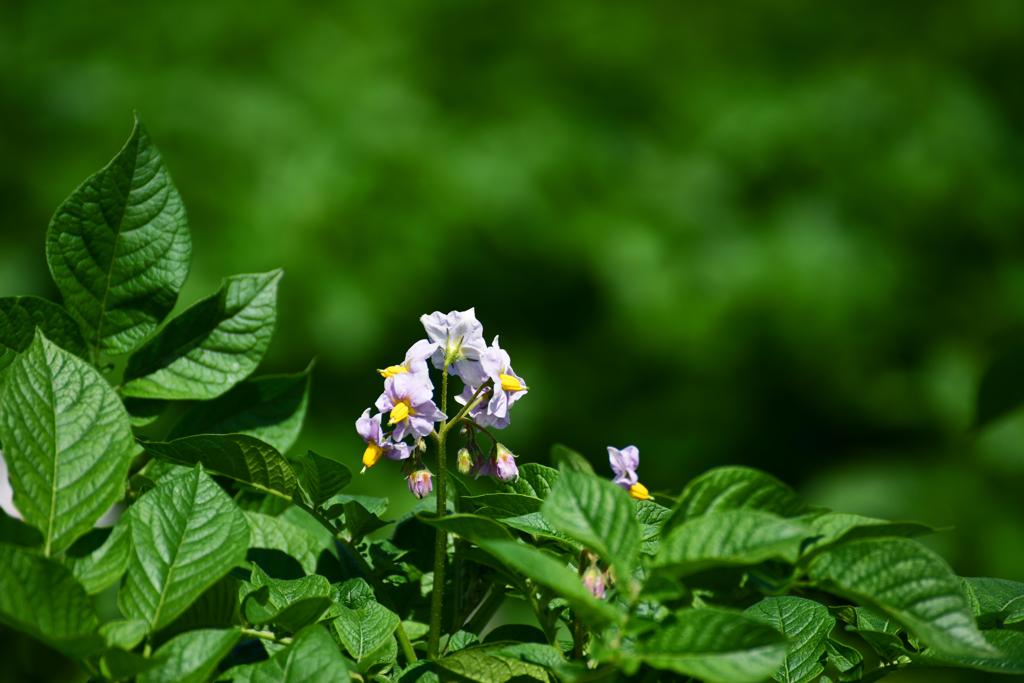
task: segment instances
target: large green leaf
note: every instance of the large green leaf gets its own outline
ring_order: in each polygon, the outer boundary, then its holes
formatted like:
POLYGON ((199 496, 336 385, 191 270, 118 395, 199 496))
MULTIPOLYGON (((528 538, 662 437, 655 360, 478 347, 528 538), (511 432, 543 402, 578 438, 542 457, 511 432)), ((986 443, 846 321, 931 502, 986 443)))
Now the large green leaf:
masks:
POLYGON ((96 633, 99 622, 91 600, 69 571, 54 561, 11 546, 0 545, 0 620, 12 627, 25 632, 72 656, 84 656, 102 647, 102 639, 96 633))
POLYGON ((819 538, 815 539, 809 549, 818 549, 837 542, 871 537, 894 536, 905 536, 910 537, 928 534, 936 531, 932 527, 914 522, 900 522, 863 516, 855 514, 836 512, 826 512, 820 514, 808 515, 799 519, 812 529, 819 538))
POLYGON ((991 649, 999 653, 985 656, 956 656, 943 653, 926 652, 922 655, 913 657, 916 663, 934 666, 948 666, 968 668, 994 673, 1024 675, 1024 632, 1011 630, 991 630, 982 632, 991 649))
POLYGON ((44 538, 43 552, 47 555, 59 554, 79 536, 89 530, 111 505, 121 498, 130 463, 137 450, 125 410, 106 380, 84 361, 57 346, 38 333, 30 347, 8 368, 0 400, 0 436, 17 507, 27 522, 40 529, 44 538))
POLYGON ((805 509, 805 505, 791 488, 764 472, 742 466, 725 466, 712 469, 690 481, 681 494, 664 529, 666 533, 684 521, 712 511, 736 509, 752 509, 770 512, 786 517, 797 515, 805 509))
POLYGON ((343 464, 330 458, 324 457, 312 451, 308 451, 305 455, 294 459, 293 464, 299 479, 299 485, 310 503, 315 506, 320 506, 337 494, 349 484, 352 478, 351 470, 343 464))
POLYGON ((997 625, 1010 625, 1024 622, 1024 583, 1002 579, 977 577, 963 579, 979 622, 997 625))
POLYGON ((595 473, 591 464, 585 457, 576 451, 562 444, 554 444, 550 450, 552 461, 559 469, 586 474, 594 475, 595 473))
POLYGON ((170 623, 207 589, 232 568, 244 560, 250 537, 249 528, 244 515, 224 492, 199 466, 192 470, 163 481, 140 498, 130 511, 133 549, 127 574, 118 596, 118 605, 125 616, 145 619, 155 631, 170 623))
POLYGON ((459 680, 466 680, 478 683, 503 683, 513 680, 519 682, 531 680, 546 681, 551 680, 544 667, 507 655, 503 646, 481 645, 460 650, 438 661, 438 666, 460 677, 459 680))
POLYGON ((676 613, 674 619, 658 628, 652 637, 638 644, 636 653, 651 666, 695 677, 711 683, 754 683, 768 678, 782 665, 786 657, 787 645, 785 638, 772 627, 745 615, 718 609, 687 609, 676 613))
POLYGON ((148 453, 180 465, 192 466, 200 462, 207 471, 235 479, 263 492, 290 500, 297 484, 295 474, 290 464, 274 447, 256 438, 242 434, 205 434, 179 438, 168 442, 142 442, 148 453))
POLYGON ((767 512, 748 509, 736 509, 711 512, 687 521, 671 531, 662 541, 655 560, 656 566, 672 568, 675 573, 690 574, 720 565, 753 565, 772 559, 780 559, 794 564, 799 554, 801 542, 813 534, 808 528, 792 520, 788 520, 767 512))
POLYGON ((0 373, 13 362, 18 353, 25 351, 31 345, 37 326, 46 337, 62 348, 82 358, 87 356, 88 350, 78 325, 61 306, 45 299, 31 296, 0 298, 0 373))
POLYGON ((744 612, 749 616, 770 625, 785 636, 788 641, 787 653, 783 664, 772 676, 775 680, 785 683, 802 683, 814 680, 825 670, 821 660, 825 657, 826 645, 829 634, 835 625, 835 619, 825 606, 815 601, 793 596, 767 597, 749 608, 744 612))
POLYGON ((351 579, 337 588, 338 601, 335 607, 337 616, 332 623, 338 638, 353 658, 358 661, 374 652, 390 639, 400 622, 399 616, 378 603, 374 597, 372 590, 363 579, 351 579))
POLYGON ((812 581, 823 589, 875 608, 891 616, 905 626, 924 643, 946 654, 971 657, 989 657, 995 654, 978 629, 959 580, 940 557, 920 544, 908 539, 886 538, 858 540, 827 550, 811 561, 807 570, 812 581))
POLYGON ((70 314, 82 325, 90 346, 115 354, 131 351, 158 326, 174 305, 188 273, 191 254, 191 242, 184 206, 159 153, 138 119, 126 144, 108 165, 86 180, 60 205, 50 223, 46 240, 46 255, 51 273, 70 314))
POLYGON ((256 664, 237 666, 229 670, 217 680, 238 683, 346 683, 350 680, 348 666, 335 641, 323 626, 314 624, 304 629, 295 636, 291 645, 275 654, 272 658, 256 664))
POLYGON ((661 533, 664 526, 671 514, 671 510, 659 504, 649 500, 637 501, 635 515, 641 530, 641 551, 648 554, 656 554, 659 546, 661 533))
POLYGON ((142 673, 138 678, 138 683, 205 683, 216 669, 219 662, 228 655, 241 636, 238 628, 230 629, 212 629, 191 631, 178 635, 161 646, 153 655, 153 659, 157 662, 156 666, 142 673))
POLYGON ((539 512, 543 502, 540 498, 516 493, 490 493, 465 497, 463 501, 478 507, 487 507, 504 516, 513 516, 524 515, 539 512))
POLYGON ((283 271, 275 270, 267 273, 235 275, 226 279, 218 293, 197 303, 172 320, 130 358, 125 373, 125 382, 121 389, 123 395, 141 398, 178 400, 187 399, 207 400, 220 396, 251 374, 259 364, 270 342, 276 318, 277 287, 283 271))
POLYGON ((634 502, 624 490, 608 481, 579 472, 565 471, 557 480, 542 507, 542 514, 551 526, 593 550, 606 561, 618 568, 620 577, 630 577, 638 555, 640 546, 640 527, 635 517, 634 502))
POLYGON ((198 434, 225 434, 234 433, 247 434, 268 443, 283 454, 292 447, 299 435, 307 408, 312 366, 297 374, 264 376, 245 380, 223 395, 211 401, 199 403, 191 407, 171 431, 169 439, 198 434))
POLYGON ((256 565, 252 574, 252 581, 243 589, 246 593, 241 603, 241 610, 247 622, 254 625, 275 624, 291 632, 296 632, 306 625, 316 622, 333 603, 333 590, 327 579, 319 575, 312 575, 293 580, 272 579, 256 565))
POLYGON ((582 619, 592 624, 597 625, 621 621, 623 616, 614 606, 593 596, 586 588, 577 572, 567 567, 564 562, 545 552, 520 542, 503 540, 481 539, 476 543, 483 550, 497 558, 509 568, 522 574, 536 583, 549 589, 566 600, 582 619))
POLYGON ((416 516, 422 521, 433 526, 438 527, 462 537, 474 543, 484 540, 501 540, 512 541, 513 537, 500 523, 489 518, 478 515, 463 513, 451 514, 438 518, 430 514, 424 513, 416 516))
POLYGON ((120 580, 127 568, 131 553, 131 544, 129 528, 131 515, 122 516, 101 545, 90 553, 82 557, 68 557, 67 562, 73 574, 89 594, 96 594, 120 580))

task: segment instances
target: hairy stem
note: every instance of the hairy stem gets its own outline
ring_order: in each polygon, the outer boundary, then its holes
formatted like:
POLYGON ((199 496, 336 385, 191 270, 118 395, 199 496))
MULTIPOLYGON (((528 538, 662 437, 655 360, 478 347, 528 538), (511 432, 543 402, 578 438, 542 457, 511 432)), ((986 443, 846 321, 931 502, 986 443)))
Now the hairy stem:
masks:
MULTIPOLYGON (((433 580, 433 588, 431 598, 430 629, 428 639, 428 658, 437 658, 440 639, 443 602, 445 564, 447 549, 447 531, 438 526, 435 536, 435 550, 433 580)), ((434 488, 437 504, 437 518, 443 517, 447 510, 446 489, 447 479, 446 446, 447 427, 453 422, 442 425, 437 434, 437 450, 438 470, 434 488)), ((443 367, 441 397, 441 411, 447 415, 448 377, 448 362, 443 367)))
POLYGON ((267 630, 261 630, 246 628, 242 628, 240 633, 244 636, 266 640, 284 645, 290 644, 292 642, 292 638, 288 637, 279 637, 271 631, 267 630))

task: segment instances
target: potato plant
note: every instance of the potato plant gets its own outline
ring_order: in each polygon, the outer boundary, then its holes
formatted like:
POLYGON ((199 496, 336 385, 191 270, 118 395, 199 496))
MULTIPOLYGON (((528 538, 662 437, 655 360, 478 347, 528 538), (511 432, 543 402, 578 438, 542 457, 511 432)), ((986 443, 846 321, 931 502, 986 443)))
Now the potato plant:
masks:
POLYGON ((562 446, 553 447, 547 465, 498 441, 531 388, 496 337, 488 344, 474 310, 423 315, 424 338, 412 341, 405 359, 381 359, 381 393, 339 438, 336 454, 292 453, 309 400, 310 367, 291 375, 256 375, 273 333, 281 271, 226 276, 220 289, 168 320, 190 268, 191 240, 182 200, 146 130, 137 122, 123 149, 60 204, 45 235, 46 258, 62 302, 29 296, 0 298, 0 441, 9 487, 0 521, 0 620, 78 661, 93 680, 156 682, 249 681, 504 681, 695 680, 726 683, 874 680, 909 667, 956 667, 1011 674, 1024 674, 1024 584, 1002 579, 961 577, 915 537, 935 531, 925 524, 878 519, 813 507, 770 475, 738 465, 715 468, 686 483, 678 496, 654 495, 640 479, 640 453, 634 446, 609 447, 606 468, 562 446), (399 467, 417 504, 411 513, 393 518, 387 499, 344 493, 353 476, 375 477, 399 467), (155 437, 152 429, 165 414, 178 417, 155 437))

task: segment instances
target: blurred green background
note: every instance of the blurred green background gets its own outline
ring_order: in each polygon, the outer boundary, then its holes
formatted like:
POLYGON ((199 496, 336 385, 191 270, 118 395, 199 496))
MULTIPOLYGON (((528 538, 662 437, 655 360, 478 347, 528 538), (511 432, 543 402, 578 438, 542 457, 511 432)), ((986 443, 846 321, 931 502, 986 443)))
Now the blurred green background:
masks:
MULTIPOLYGON (((962 574, 1024 579, 1024 421, 1013 415, 978 435, 969 432, 979 377, 1024 323, 1024 4, 1018 1, 825 3, 537 2, 250 2, 140 3, 13 0, 0 5, 0 293, 56 296, 43 257, 44 229, 57 203, 119 148, 138 109, 164 155, 188 207, 194 242, 193 269, 181 305, 211 293, 225 274, 285 267, 278 330, 265 369, 296 372, 318 357, 307 433, 299 445, 357 462, 362 449, 351 423, 380 391, 374 368, 396 362, 421 333, 420 313, 475 306, 489 336, 498 334, 533 391, 517 407, 505 442, 525 460, 547 460, 550 443, 564 441, 607 470, 604 446, 634 443, 642 450, 641 478, 657 491, 676 493, 689 477, 715 464, 742 463, 766 469, 794 484, 817 504, 956 527, 932 542, 962 574)), ((357 482, 364 492, 400 489, 398 469, 384 464, 357 482)))

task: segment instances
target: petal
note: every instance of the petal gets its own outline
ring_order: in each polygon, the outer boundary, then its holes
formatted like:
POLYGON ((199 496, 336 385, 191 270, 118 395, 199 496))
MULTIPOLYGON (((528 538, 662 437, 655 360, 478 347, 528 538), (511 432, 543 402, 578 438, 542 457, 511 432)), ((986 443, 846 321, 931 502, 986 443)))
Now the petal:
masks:
POLYGON ((435 312, 428 315, 421 315, 420 320, 430 340, 443 345, 446 341, 448 336, 448 323, 447 316, 436 310, 435 312))

